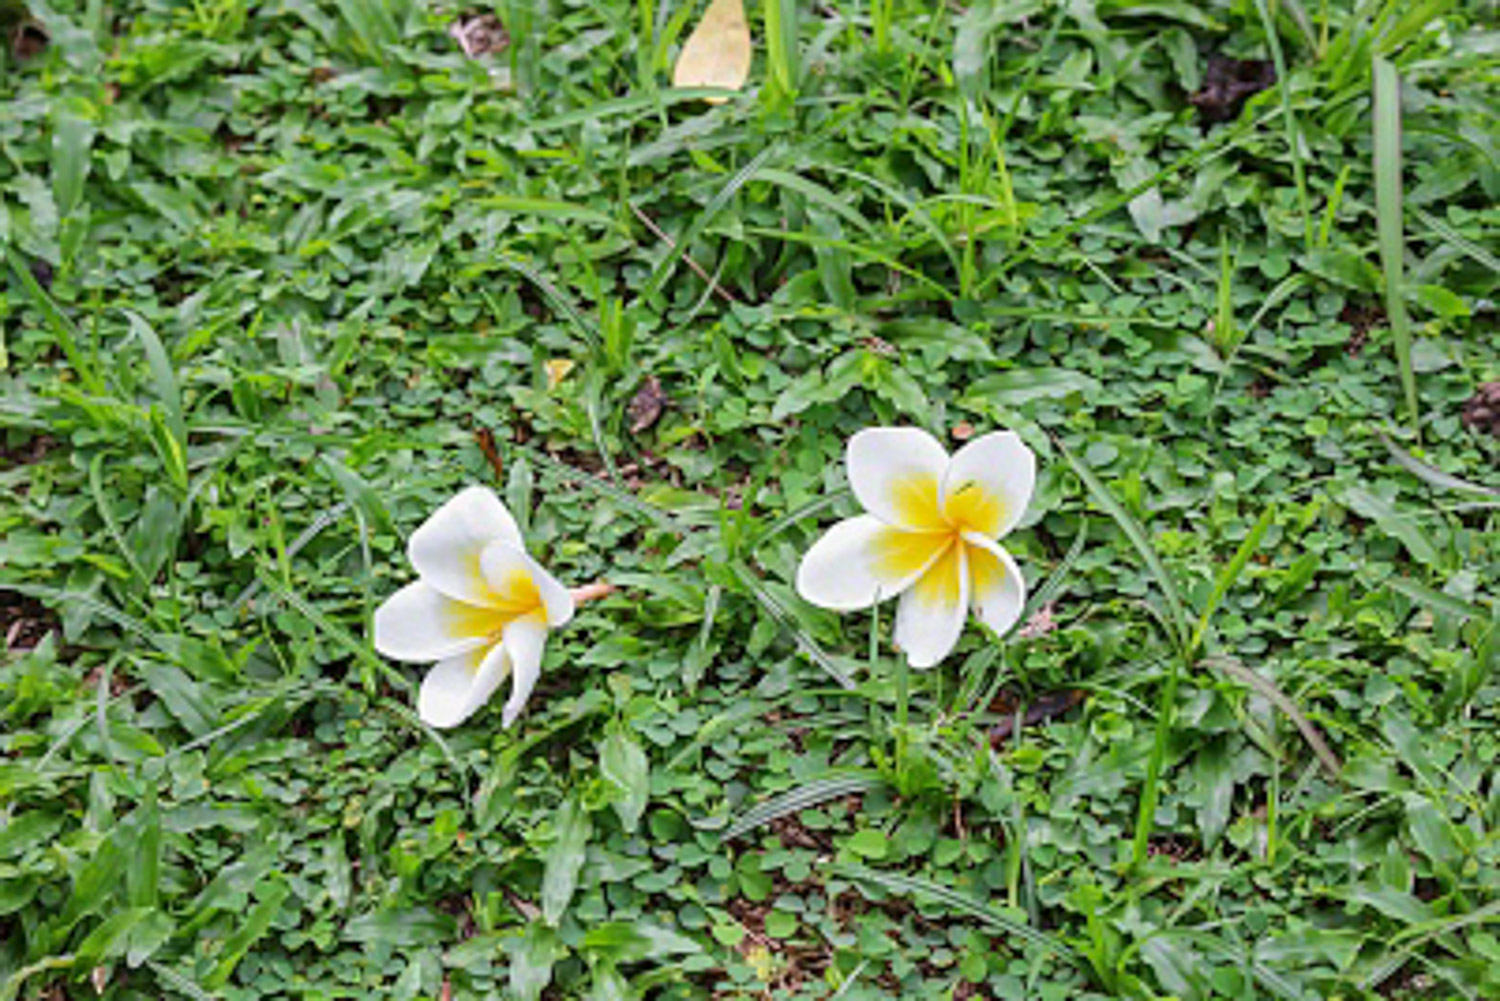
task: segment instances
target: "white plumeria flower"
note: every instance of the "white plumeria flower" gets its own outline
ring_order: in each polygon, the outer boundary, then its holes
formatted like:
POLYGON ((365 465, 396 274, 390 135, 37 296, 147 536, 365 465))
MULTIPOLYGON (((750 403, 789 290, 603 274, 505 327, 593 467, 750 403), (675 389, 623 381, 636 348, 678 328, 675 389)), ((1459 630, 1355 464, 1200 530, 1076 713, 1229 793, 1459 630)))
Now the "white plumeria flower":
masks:
POLYGON ((431 515, 409 538, 408 555, 420 578, 389 597, 374 613, 374 645, 381 654, 401 661, 436 662, 422 682, 418 702, 419 717, 434 728, 457 726, 483 706, 508 675, 512 678, 511 692, 503 710, 503 725, 509 727, 521 712, 538 678, 547 629, 569 622, 575 610, 574 596, 526 553, 516 521, 492 490, 475 485, 462 491, 431 515))
POLYGON ((1015 625, 1026 600, 1025 582, 1014 561, 998 541, 1022 518, 1034 489, 1036 456, 1013 432, 992 432, 967 443, 950 458, 934 436, 914 428, 870 428, 857 433, 847 444, 847 473, 853 493, 867 513, 835 524, 805 555, 797 572, 796 589, 807 601, 839 612, 864 608, 900 594, 893 638, 914 668, 932 667, 955 647, 971 606, 980 620, 1001 635, 1015 625))

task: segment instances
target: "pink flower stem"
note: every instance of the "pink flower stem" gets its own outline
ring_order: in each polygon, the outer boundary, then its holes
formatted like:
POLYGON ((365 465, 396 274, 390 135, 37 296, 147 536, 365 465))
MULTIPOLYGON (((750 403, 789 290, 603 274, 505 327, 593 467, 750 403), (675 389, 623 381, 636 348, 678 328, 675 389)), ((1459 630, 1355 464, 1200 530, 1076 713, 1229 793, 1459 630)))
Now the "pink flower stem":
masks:
POLYGON ((614 585, 606 581, 596 581, 596 582, 570 589, 570 593, 576 605, 581 605, 593 600, 604 598, 617 590, 614 585))

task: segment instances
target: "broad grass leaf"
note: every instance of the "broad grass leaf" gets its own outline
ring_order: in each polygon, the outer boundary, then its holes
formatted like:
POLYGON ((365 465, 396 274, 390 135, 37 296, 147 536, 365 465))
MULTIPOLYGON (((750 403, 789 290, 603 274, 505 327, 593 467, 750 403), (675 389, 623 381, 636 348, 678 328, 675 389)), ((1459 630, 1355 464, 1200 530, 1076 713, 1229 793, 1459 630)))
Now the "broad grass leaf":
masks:
POLYGON ((1140 949, 1141 955, 1152 969, 1161 985, 1173 996, 1189 1001, 1204 997, 1204 958, 1181 937, 1169 934, 1153 935, 1142 943, 1140 949))
POLYGON ((968 8, 956 23, 952 63, 953 73, 962 94, 972 99, 988 89, 988 59, 998 46, 991 43, 991 36, 1003 26, 1042 11, 1044 4, 1038 0, 981 0, 968 8))
POLYGON ((1442 562, 1438 549, 1431 537, 1421 526, 1413 516, 1399 513, 1389 501, 1362 487, 1351 487, 1344 491, 1341 500, 1349 508, 1358 514, 1374 522, 1382 532, 1400 541, 1412 558, 1432 567, 1439 567, 1442 562))
POLYGON ((585 859, 587 845, 592 829, 592 822, 588 813, 577 799, 570 797, 556 811, 553 821, 555 839, 547 851, 541 896, 543 916, 548 925, 555 927, 560 921, 576 890, 579 872, 585 859))
POLYGON ((1365 257, 1350 249, 1343 247, 1325 247, 1316 249, 1304 256, 1304 263, 1307 270, 1335 285, 1364 293, 1374 293, 1380 286, 1380 273, 1365 257))
POLYGON ((30 847, 45 845, 61 827, 64 819, 60 812, 38 809, 11 817, 0 830, 0 859, 8 858, 22 854, 30 847))
POLYGON ((156 782, 148 780, 145 800, 135 812, 130 828, 134 857, 126 875, 127 895, 132 907, 153 909, 159 905, 162 846, 162 829, 156 782))
POLYGON ((228 982, 238 964, 249 951, 268 931, 282 904, 291 892, 290 886, 279 878, 261 893, 259 901, 225 941, 214 969, 205 980, 205 985, 211 990, 219 988, 228 982))
POLYGON ((650 789, 649 762, 639 743, 622 727, 616 727, 599 746, 600 775, 616 794, 612 804, 626 832, 634 832, 647 805, 650 789))
MULTIPOLYGON (((702 19, 684 44, 674 69, 673 82, 674 87, 720 87, 737 91, 742 87, 749 74, 752 52, 751 39, 742 0, 712 0, 702 19)), ((726 98, 719 96, 708 96, 703 99, 709 103, 722 103, 726 98)))
POLYGON ((447 914, 425 907, 388 909, 358 916, 349 921, 344 930, 344 939, 369 944, 380 944, 389 947, 406 948, 442 944, 452 940, 456 932, 455 920, 447 914))
POLYGON ((1099 381, 1084 373, 1056 367, 1037 369, 1012 369, 986 376, 968 386, 965 391, 965 397, 981 399, 997 405, 1016 407, 1036 399, 1062 398, 1074 393, 1088 394, 1097 393, 1101 389, 1099 381))
POLYGON ((54 201, 60 214, 67 217, 77 208, 82 196, 85 182, 91 170, 91 153, 96 130, 90 118, 91 107, 81 98, 61 99, 54 111, 51 150, 51 166, 54 201))
POLYGON ((79 945, 76 954, 81 964, 91 965, 124 954, 128 947, 131 934, 136 927, 156 912, 152 907, 131 907, 117 911, 90 932, 79 945))
POLYGON ((1359 886, 1350 891, 1348 899, 1368 906, 1389 917, 1408 924, 1421 924, 1431 920, 1434 916, 1429 904, 1407 892, 1384 886, 1359 886))
POLYGON ((175 665, 145 660, 136 662, 141 677, 171 715, 195 738, 207 733, 217 725, 218 716, 213 707, 213 701, 187 673, 175 665))
POLYGON ((633 962, 648 959, 659 960, 672 955, 702 952, 702 945, 682 933, 648 921, 636 920, 608 922, 591 928, 584 937, 583 948, 589 951, 597 951, 610 957, 616 962, 633 962))
POLYGON ((1229 753, 1227 739, 1219 737, 1198 750, 1192 762, 1192 776, 1197 789, 1198 808, 1196 820, 1206 848, 1211 849, 1216 845, 1228 822, 1235 784, 1235 769, 1229 753))
POLYGON ((509 956, 509 984, 512 996, 519 1001, 537 1001, 552 979, 553 966, 562 951, 555 931, 550 927, 533 921, 526 926, 521 935, 506 940, 505 948, 509 956))
POLYGON ((1455 837, 1451 821, 1435 808, 1429 798, 1410 792, 1404 798, 1407 825, 1416 848, 1451 878, 1457 874, 1463 862, 1465 852, 1455 837))

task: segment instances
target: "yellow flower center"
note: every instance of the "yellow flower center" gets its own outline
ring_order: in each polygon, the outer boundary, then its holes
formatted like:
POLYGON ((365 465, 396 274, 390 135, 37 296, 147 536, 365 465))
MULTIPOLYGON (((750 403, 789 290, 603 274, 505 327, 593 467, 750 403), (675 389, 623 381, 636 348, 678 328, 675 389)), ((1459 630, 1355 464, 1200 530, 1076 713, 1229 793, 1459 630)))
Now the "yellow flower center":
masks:
POLYGON ((520 567, 509 571, 499 587, 495 587, 478 574, 476 557, 476 577, 482 584, 482 591, 486 604, 478 605, 455 602, 451 609, 449 627, 454 635, 471 638, 482 637, 491 641, 498 640, 504 629, 512 622, 523 617, 544 615, 544 608, 540 592, 530 574, 520 567))
MULTIPOLYGON (((997 535, 1005 513, 1001 500, 975 482, 964 483, 941 498, 937 477, 922 474, 895 481, 891 487, 901 527, 884 529, 877 540, 880 572, 894 578, 905 578, 928 567, 918 584, 918 593, 925 601, 958 600, 959 560, 965 531, 992 537, 997 535)), ((975 558, 975 547, 968 547, 971 566, 975 558)))

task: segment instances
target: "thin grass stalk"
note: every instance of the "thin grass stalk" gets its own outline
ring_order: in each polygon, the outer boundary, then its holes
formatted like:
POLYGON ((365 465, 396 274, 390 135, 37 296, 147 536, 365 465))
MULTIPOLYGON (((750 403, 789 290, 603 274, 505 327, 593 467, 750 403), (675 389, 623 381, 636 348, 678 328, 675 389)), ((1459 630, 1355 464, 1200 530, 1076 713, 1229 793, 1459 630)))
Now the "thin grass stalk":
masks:
POLYGON ((1305 246, 1308 251, 1314 250, 1314 239, 1312 214, 1294 115, 1291 105, 1289 80, 1284 56, 1274 18, 1265 0, 1255 0, 1263 24, 1280 87, 1283 122, 1302 216, 1305 246))
POLYGON ((1378 246, 1385 279, 1386 309, 1393 335, 1406 405, 1413 433, 1420 439, 1420 421, 1409 323, 1405 307, 1403 262, 1404 244, 1402 212, 1401 117, 1398 76, 1394 64, 1376 55, 1372 62, 1374 97, 1374 166, 1378 246))
POLYGON ((1170 661, 1168 678, 1159 701, 1156 730, 1146 776, 1139 802, 1132 854, 1133 865, 1138 867, 1144 863, 1148 854, 1150 834, 1154 826, 1154 816, 1159 798, 1160 780, 1175 713, 1176 696, 1180 673, 1180 661, 1174 657, 1170 661))

